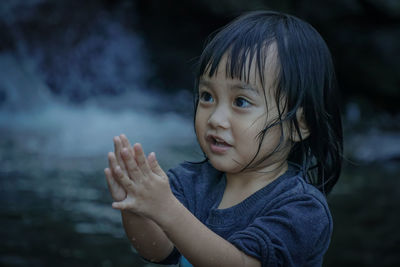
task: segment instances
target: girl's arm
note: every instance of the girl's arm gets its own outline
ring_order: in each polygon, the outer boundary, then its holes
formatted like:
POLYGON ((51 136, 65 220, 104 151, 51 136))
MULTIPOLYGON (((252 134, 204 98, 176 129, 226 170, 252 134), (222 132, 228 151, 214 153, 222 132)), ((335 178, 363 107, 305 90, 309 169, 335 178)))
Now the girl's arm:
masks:
MULTIPOLYGON (((151 261, 161 261, 167 257, 173 250, 173 245, 158 225, 149 219, 134 213, 127 211, 121 211, 123 225, 128 238, 137 251, 139 252, 141 256, 151 261)), ((115 178, 115 174, 112 170, 119 166, 125 174, 127 172, 120 154, 122 147, 128 148, 129 153, 133 153, 133 150, 124 134, 119 137, 114 137, 114 144, 115 154, 111 152, 108 156, 109 164, 110 168, 106 168, 105 171, 106 178, 109 189, 114 201, 121 201, 125 199, 127 195, 124 188, 119 184, 115 178)))
POLYGON ((126 234, 131 243, 141 256, 146 259, 153 262, 159 262, 167 258, 167 257, 173 250, 174 246, 160 227, 155 223, 151 220, 139 215, 132 213, 128 211, 121 211, 123 224, 126 234))
POLYGON ((187 258, 192 265, 196 266, 243 266, 248 267, 252 266, 256 267, 261 266, 260 262, 256 259, 247 255, 238 249, 233 245, 218 235, 213 232, 202 223, 191 213, 176 199, 171 201, 168 210, 165 210, 165 215, 157 217, 156 221, 181 253, 187 258))
POLYGON ((245 254, 233 245, 210 230, 203 224, 178 201, 171 191, 167 177, 158 164, 152 152, 147 160, 140 145, 136 144, 134 147, 134 158, 125 148, 121 153, 127 169, 126 175, 119 167, 116 167, 115 172, 121 184, 125 189, 127 193, 127 197, 122 201, 113 203, 113 208, 134 212, 152 220, 164 231, 169 239, 182 254, 195 266, 261 266, 260 262, 254 258, 245 254))

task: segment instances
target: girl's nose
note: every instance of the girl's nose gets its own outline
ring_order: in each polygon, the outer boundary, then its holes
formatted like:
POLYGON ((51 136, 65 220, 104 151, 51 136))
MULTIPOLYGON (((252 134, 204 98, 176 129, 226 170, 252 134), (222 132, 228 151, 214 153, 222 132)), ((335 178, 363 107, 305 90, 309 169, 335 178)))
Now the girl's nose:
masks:
POLYGON ((230 123, 229 122, 229 114, 228 110, 221 106, 220 107, 216 107, 212 114, 210 116, 208 122, 212 127, 217 128, 221 128, 225 129, 229 128, 230 123))

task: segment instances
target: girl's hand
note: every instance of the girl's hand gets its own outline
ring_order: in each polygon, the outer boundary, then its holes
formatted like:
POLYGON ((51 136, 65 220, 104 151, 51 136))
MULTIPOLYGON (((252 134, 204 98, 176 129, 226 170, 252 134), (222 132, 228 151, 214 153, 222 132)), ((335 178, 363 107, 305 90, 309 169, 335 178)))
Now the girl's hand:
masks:
POLYGON ((104 170, 109 190, 114 201, 121 201, 126 198, 126 194, 125 190, 117 181, 115 172, 111 171, 113 170, 112 166, 120 166, 124 173, 126 170, 121 154, 121 149, 126 148, 134 156, 133 148, 131 146, 128 140, 124 134, 114 137, 114 153, 110 152, 108 155, 109 167, 104 170))
POLYGON ((164 171, 162 170, 157 161, 154 153, 150 153, 147 160, 140 144, 135 144, 133 148, 134 152, 133 154, 126 148, 122 149, 121 154, 126 168, 126 172, 119 166, 112 165, 112 172, 116 174, 116 178, 119 184, 121 184, 126 193, 126 198, 121 201, 117 201, 112 204, 113 208, 121 210, 127 210, 144 216, 157 221, 158 216, 165 214, 171 204, 176 200, 170 189, 168 178, 164 171))

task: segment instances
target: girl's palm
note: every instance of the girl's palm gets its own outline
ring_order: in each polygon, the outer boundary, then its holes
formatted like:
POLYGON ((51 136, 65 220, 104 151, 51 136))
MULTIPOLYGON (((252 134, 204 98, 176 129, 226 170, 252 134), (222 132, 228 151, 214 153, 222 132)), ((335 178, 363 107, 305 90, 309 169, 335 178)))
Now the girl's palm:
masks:
POLYGON ((126 136, 122 134, 123 135, 114 138, 114 153, 110 152, 108 156, 109 164, 110 168, 106 168, 105 171, 106 178, 110 193, 113 199, 118 202, 124 200, 127 196, 125 189, 117 182, 115 178, 115 174, 110 170, 115 168, 117 164, 126 175, 126 169, 123 160, 121 156, 121 150, 124 148, 128 148, 132 154, 133 150, 126 136))
POLYGON ((108 167, 106 170, 105 168, 105 173, 109 190, 114 201, 121 201, 125 199, 126 197, 126 193, 123 187, 116 181, 111 173, 111 171, 108 167))

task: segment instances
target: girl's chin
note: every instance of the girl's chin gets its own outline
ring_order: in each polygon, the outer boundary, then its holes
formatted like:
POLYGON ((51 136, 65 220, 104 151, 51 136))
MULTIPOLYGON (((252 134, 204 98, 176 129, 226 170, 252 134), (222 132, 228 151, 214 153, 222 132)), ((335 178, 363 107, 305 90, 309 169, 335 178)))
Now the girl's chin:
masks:
POLYGON ((225 162, 221 162, 221 160, 215 159, 209 157, 208 159, 212 166, 219 171, 227 173, 237 173, 241 171, 243 167, 239 166, 235 161, 231 160, 231 162, 226 162, 226 160, 223 161, 225 162))

